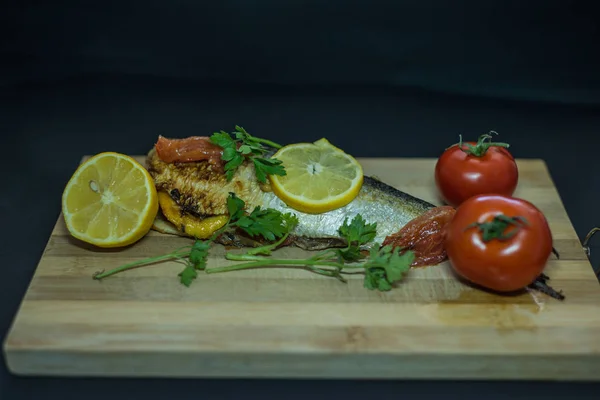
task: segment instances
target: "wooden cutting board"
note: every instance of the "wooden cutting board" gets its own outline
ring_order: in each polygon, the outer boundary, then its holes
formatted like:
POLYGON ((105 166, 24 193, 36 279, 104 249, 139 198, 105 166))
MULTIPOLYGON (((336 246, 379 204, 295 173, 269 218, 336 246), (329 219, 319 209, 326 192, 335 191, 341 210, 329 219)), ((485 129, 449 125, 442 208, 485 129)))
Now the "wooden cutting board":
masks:
MULTIPOLYGON (((561 260, 551 259, 546 270, 552 286, 565 292, 566 300, 562 302, 533 291, 514 296, 501 296, 482 292, 457 281, 446 264, 412 270, 400 286, 387 293, 364 290, 360 275, 346 283, 301 271, 267 269, 201 276, 188 289, 177 282, 181 264, 167 263, 136 269, 99 281, 92 280, 93 273, 137 259, 165 253, 190 242, 186 239, 153 232, 129 249, 97 251, 74 242, 67 233, 60 216, 4 344, 8 367, 14 374, 70 376, 396 378, 482 378, 599 380, 600 376, 600 288, 545 165, 542 160, 519 160, 520 182, 515 195, 530 200, 546 213, 561 260)), ((433 183, 434 159, 360 159, 366 172, 406 192, 438 204, 433 183)), ((224 266, 224 249, 217 245, 208 266, 224 266)), ((281 250, 282 256, 303 256, 299 249, 281 250)))

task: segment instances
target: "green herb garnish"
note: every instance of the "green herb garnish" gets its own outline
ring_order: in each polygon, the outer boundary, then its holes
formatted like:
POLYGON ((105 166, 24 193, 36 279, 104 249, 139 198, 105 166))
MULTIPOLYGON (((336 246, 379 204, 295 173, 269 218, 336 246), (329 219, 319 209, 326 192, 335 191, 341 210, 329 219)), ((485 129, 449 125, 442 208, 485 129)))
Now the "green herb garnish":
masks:
POLYGON ((375 238, 377 225, 377 223, 367 224, 359 213, 348 226, 347 222, 347 218, 337 232, 349 243, 345 249, 338 249, 336 252, 341 259, 347 261, 358 261, 361 257, 360 248, 361 246, 370 242, 375 238))
POLYGON ((367 255, 362 252, 363 247, 376 237, 376 223, 368 224, 359 213, 349 223, 346 219, 337 231, 347 242, 347 247, 340 249, 329 249, 305 259, 281 259, 271 258, 272 252, 286 240, 298 223, 297 217, 290 213, 282 213, 276 210, 257 207, 250 213, 245 212, 245 203, 232 192, 226 201, 230 220, 207 240, 197 240, 194 245, 181 248, 171 253, 127 264, 106 272, 96 273, 93 278, 99 280, 119 272, 149 264, 174 259, 184 262, 185 268, 179 274, 180 282, 188 287, 198 276, 198 270, 208 274, 268 267, 285 267, 300 268, 321 275, 335 278, 343 282, 347 282, 343 275, 360 273, 364 274, 363 286, 368 289, 383 291, 391 290, 394 283, 401 280, 410 267, 414 259, 414 253, 390 246, 381 247, 377 242, 371 245, 367 255), (211 244, 225 231, 232 228, 240 229, 253 237, 259 236, 268 241, 265 245, 251 249, 242 254, 226 253, 226 260, 241 262, 232 265, 214 268, 207 268, 207 260, 211 244))
POLYGON ((370 256, 364 266, 365 270, 365 275, 364 286, 369 289, 377 289, 381 291, 386 291, 391 289, 394 282, 401 280, 404 274, 409 270, 414 258, 414 253, 410 251, 400 254, 401 249, 397 247, 393 249, 390 244, 379 249, 371 248, 370 256))
POLYGON ((210 247, 210 241, 196 241, 192 247, 189 256, 189 260, 186 264, 186 266, 183 271, 179 273, 180 282, 186 286, 190 286, 193 280, 197 278, 197 270, 205 270, 208 254, 210 247))
POLYGON ((280 212, 272 209, 263 210, 258 207, 254 209, 252 213, 246 215, 245 208, 245 202, 238 197, 234 193, 230 193, 227 199, 227 205, 229 216, 228 220, 223 227, 214 232, 210 238, 205 240, 196 240, 192 246, 182 247, 171 253, 126 264, 109 271, 96 273, 93 278, 99 280, 122 271, 162 261, 177 260, 184 263, 185 267, 179 274, 181 284, 188 286, 197 278, 197 270, 205 270, 209 251, 212 243, 224 232, 233 228, 239 228, 252 237, 259 235, 268 240, 276 240, 280 238, 285 238, 297 223, 297 219, 294 214, 280 212))
POLYGON ((211 142, 223 148, 222 158, 226 163, 224 168, 227 179, 230 181, 238 167, 243 163, 245 159, 250 159, 253 163, 255 168, 256 176, 259 182, 265 183, 267 175, 287 175, 281 161, 275 158, 265 158, 264 156, 269 150, 266 146, 277 149, 281 148, 282 146, 269 140, 255 137, 251 135, 242 127, 235 125, 235 132, 229 133, 222 130, 213 134, 210 138, 211 142))

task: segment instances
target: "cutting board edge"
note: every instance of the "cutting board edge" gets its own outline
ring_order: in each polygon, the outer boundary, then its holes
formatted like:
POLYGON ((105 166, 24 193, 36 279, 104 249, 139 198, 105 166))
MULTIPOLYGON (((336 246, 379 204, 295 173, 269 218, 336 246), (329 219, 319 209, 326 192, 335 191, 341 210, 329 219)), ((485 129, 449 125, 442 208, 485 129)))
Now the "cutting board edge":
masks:
POLYGON ((12 375, 26 377, 43 377, 196 378, 303 379, 372 379, 383 380, 406 379, 477 380, 595 381, 600 381, 600 377, 596 372, 600 366, 600 355, 561 357, 520 357, 484 354, 473 356, 466 355, 422 354, 339 354, 335 355, 323 354, 245 354, 241 353, 183 354, 172 354, 150 353, 133 358, 131 354, 97 353, 93 354, 79 353, 70 354, 63 352, 57 355, 68 368, 58 368, 49 361, 54 356, 50 353, 32 353, 33 358, 38 357, 38 361, 32 360, 25 351, 6 349, 5 356, 7 368, 12 375), (110 364, 110 368, 100 368, 106 363, 110 364))

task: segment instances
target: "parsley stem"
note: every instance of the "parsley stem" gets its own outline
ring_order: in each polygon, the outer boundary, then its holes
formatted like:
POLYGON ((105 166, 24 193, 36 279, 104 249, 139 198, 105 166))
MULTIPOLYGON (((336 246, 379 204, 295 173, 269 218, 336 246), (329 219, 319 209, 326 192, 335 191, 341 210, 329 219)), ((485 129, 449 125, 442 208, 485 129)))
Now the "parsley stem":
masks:
POLYGON ((248 255, 269 254, 271 250, 275 249, 285 241, 289 235, 290 232, 288 230, 281 238, 275 242, 270 244, 265 245, 250 249, 245 253, 248 255))
MULTIPOLYGON (((318 274, 330 277, 340 278, 339 271, 333 271, 315 267, 314 264, 310 264, 307 260, 287 260, 265 259, 260 258, 260 261, 253 261, 221 267, 213 268, 207 268, 205 271, 207 274, 229 272, 255 268, 260 267, 280 267, 284 266, 296 268, 307 269, 318 274)), ((332 262, 327 263, 323 262, 317 265, 328 266, 339 268, 340 264, 332 262)))
POLYGON ((212 273, 227 272, 248 269, 259 267, 280 266, 297 266, 304 269, 307 269, 318 274, 337 278, 344 281, 340 274, 342 268, 347 268, 364 269, 363 265, 349 265, 337 262, 311 259, 271 259, 259 256, 255 256, 246 254, 239 255, 227 253, 226 259, 234 261, 247 261, 246 263, 236 264, 228 266, 214 268, 205 270, 206 273, 212 273), (319 266, 333 267, 337 270, 328 270, 316 267, 319 266))
POLYGON ((115 274, 121 272, 141 266, 156 263, 162 261, 167 261, 175 258, 179 258, 186 257, 190 255, 190 251, 180 252, 175 251, 175 252, 160 256, 147 258, 122 265, 118 267, 108 271, 102 271, 98 272, 93 275, 93 279, 99 280, 104 278, 115 274))
POLYGON ((280 149, 282 146, 274 142, 267 139, 265 139, 253 137, 254 140, 260 143, 266 144, 268 146, 278 149, 280 149))
MULTIPOLYGON (((300 265, 323 265, 335 267, 342 267, 343 265, 336 262, 327 262, 325 261, 321 262, 316 260, 304 259, 271 259, 260 256, 251 255, 243 254, 227 254, 226 257, 228 260, 237 261, 255 261, 263 263, 267 265, 272 265, 277 264, 281 265, 285 264, 300 265)), ((221 268, 226 268, 224 267, 218 267, 221 268)))
MULTIPOLYGON (((234 254, 228 253, 225 258, 232 261, 254 261, 263 263, 266 265, 309 265, 314 266, 316 265, 334 267, 340 269, 345 268, 363 268, 363 264, 356 265, 346 264, 333 261, 326 261, 319 259, 310 258, 306 259, 272 259, 261 256, 257 256, 244 254, 234 254)), ((227 268, 225 267, 217 267, 220 268, 227 268)))
POLYGON ((323 251, 310 258, 309 257, 309 261, 317 261, 326 259, 335 255, 336 254, 334 250, 330 249, 323 251))

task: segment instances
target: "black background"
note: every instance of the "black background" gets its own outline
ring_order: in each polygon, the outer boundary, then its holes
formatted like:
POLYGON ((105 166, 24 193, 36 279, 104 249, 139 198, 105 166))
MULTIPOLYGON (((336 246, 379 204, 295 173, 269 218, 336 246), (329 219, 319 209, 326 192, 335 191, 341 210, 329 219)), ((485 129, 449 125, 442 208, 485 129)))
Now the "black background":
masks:
MULTIPOLYGON (((435 157, 460 134, 472 138, 493 129, 510 143, 514 156, 545 159, 580 238, 600 222, 600 170, 598 161, 600 110, 598 7, 592 1, 296 1, 154 1, 126 0, 117 2, 36 1, 4 2, 0 18, 2 62, 0 66, 0 131, 2 135, 2 261, 0 330, 5 336, 58 215, 62 189, 82 156, 110 150, 133 154, 145 153, 159 134, 177 137, 208 134, 240 124, 254 134, 286 143, 326 137, 355 156, 435 157)), ((336 397, 475 398, 484 395, 490 398, 597 398, 598 385, 554 383, 480 383, 276 381, 128 380, 33 379, 12 377, 2 363, 0 374, 0 399, 37 398, 163 398, 179 389, 178 398, 317 398, 336 397)), ((592 257, 593 264, 600 267, 600 257, 592 257)))

